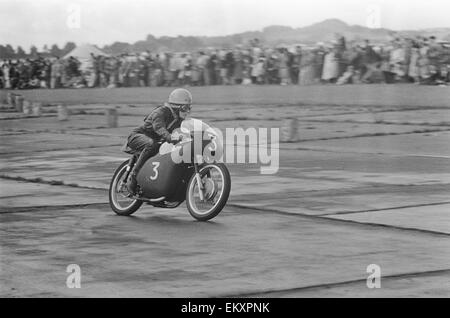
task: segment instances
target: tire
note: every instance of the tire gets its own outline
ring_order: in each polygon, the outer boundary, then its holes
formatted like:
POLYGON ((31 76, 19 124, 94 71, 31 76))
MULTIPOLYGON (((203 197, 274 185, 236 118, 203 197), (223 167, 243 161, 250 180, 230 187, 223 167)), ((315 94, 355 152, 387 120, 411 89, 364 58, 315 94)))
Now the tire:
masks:
POLYGON ((190 179, 186 191, 186 203, 188 210, 192 217, 199 221, 207 221, 213 218, 219 214, 222 210, 226 203, 228 199, 231 188, 231 180, 229 172, 227 168, 224 164, 220 163, 215 163, 211 164, 207 164, 201 168, 199 172, 202 179, 211 168, 216 169, 219 173, 223 182, 222 186, 222 190, 219 197, 218 201, 214 203, 213 207, 205 212, 200 212, 197 207, 194 198, 194 189, 197 182, 195 173, 190 179))
POLYGON ((128 216, 134 213, 140 208, 143 203, 143 201, 135 199, 129 205, 122 207, 117 200, 117 197, 122 194, 117 192, 117 184, 123 176, 129 163, 129 159, 120 165, 116 170, 110 183, 109 192, 109 202, 110 206, 115 213, 122 216, 128 216))

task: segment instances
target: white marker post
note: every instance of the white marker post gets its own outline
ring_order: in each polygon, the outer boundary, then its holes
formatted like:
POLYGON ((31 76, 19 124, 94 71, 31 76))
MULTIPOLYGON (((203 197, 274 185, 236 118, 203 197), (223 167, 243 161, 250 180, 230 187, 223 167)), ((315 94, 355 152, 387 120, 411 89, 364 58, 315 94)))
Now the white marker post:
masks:
POLYGON ((9 92, 7 94, 7 103, 10 107, 14 108, 15 107, 14 94, 9 92))
POLYGON ((69 113, 67 107, 67 106, 61 104, 57 106, 58 118, 59 121, 67 121, 69 117, 69 113))
POLYGON ((30 101, 24 100, 23 103, 23 113, 27 115, 30 115, 32 112, 32 103, 30 101))
POLYGON ((36 103, 33 103, 32 108, 32 112, 34 116, 41 116, 42 112, 42 103, 38 102, 34 102, 36 103))
POLYGON ((295 142, 299 140, 298 123, 298 119, 296 118, 292 118, 294 119, 288 119, 283 122, 282 133, 283 138, 281 139, 285 142, 295 142))
POLYGON ((116 108, 107 108, 105 112, 107 124, 107 127, 112 128, 117 128, 118 126, 118 112, 116 108))
POLYGON ((15 98, 15 105, 16 111, 22 113, 23 111, 23 107, 24 97, 20 95, 16 95, 15 98))

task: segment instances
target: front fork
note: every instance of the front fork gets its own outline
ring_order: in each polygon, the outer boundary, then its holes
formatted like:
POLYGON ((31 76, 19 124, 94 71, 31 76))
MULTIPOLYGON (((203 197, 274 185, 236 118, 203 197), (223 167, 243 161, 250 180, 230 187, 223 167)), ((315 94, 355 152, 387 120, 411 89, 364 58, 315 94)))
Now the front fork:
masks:
MULTIPOLYGON (((196 163, 194 160, 194 167, 195 175, 197 182, 199 190, 200 201, 201 199, 202 203, 205 199, 204 191, 205 189, 202 179, 199 172, 199 166, 198 162, 203 162, 198 160, 200 159, 199 157, 196 163)), ((201 155, 200 157, 203 159, 201 155)))
POLYGON ((130 175, 131 171, 133 168, 137 160, 137 156, 135 155, 134 154, 130 160, 129 164, 127 165, 125 178, 123 180, 124 183, 127 183, 129 175, 130 175))

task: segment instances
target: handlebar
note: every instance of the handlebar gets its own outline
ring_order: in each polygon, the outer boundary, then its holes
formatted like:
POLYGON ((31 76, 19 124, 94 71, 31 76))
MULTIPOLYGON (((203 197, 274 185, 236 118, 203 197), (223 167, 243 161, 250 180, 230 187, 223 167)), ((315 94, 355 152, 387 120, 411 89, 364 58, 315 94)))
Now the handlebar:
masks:
MULTIPOLYGON (((184 140, 190 139, 187 136, 183 135, 179 135, 178 137, 174 136, 171 136, 171 138, 170 143, 175 144, 176 144, 184 140)), ((157 142, 160 146, 161 145, 165 142, 166 142, 165 140, 161 140, 157 142)), ((190 133, 190 138, 193 139, 195 134, 194 133, 190 133)), ((212 136, 211 137, 210 139, 212 140, 216 137, 212 136)))

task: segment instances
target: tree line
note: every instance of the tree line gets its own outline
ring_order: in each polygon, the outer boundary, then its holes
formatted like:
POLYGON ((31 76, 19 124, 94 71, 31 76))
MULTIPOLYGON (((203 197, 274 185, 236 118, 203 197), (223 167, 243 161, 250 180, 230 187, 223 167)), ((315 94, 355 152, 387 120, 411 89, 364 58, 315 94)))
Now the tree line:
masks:
POLYGON ((0 44, 0 59, 6 60, 11 59, 34 58, 39 54, 49 56, 61 57, 65 55, 75 48, 76 44, 73 42, 67 42, 63 48, 59 48, 57 44, 53 44, 50 48, 48 45, 44 45, 43 49, 39 52, 38 48, 34 45, 31 46, 29 51, 27 53, 20 45, 15 48, 9 44, 3 45, 0 44))

